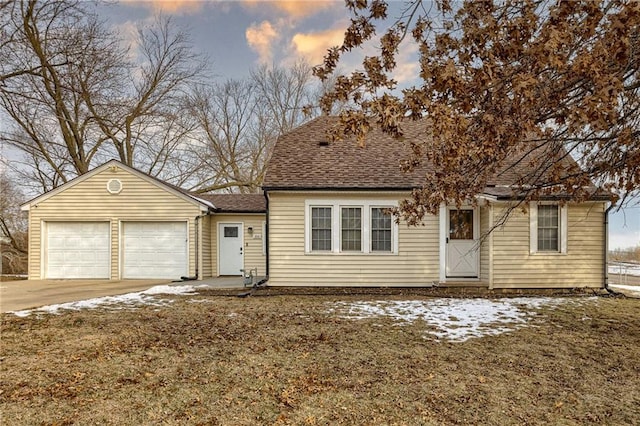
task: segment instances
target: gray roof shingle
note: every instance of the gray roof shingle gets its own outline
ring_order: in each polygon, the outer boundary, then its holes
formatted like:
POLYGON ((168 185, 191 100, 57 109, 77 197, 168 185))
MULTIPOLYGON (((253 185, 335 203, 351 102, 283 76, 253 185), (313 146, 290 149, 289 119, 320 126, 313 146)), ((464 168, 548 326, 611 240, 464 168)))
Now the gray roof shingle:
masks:
MULTIPOLYGON (((280 190, 404 190, 421 187, 424 183, 425 172, 434 171, 434 166, 425 161, 408 173, 403 173, 400 167, 402 162, 410 157, 410 145, 409 141, 428 137, 429 120, 409 121, 402 123, 403 137, 397 139, 381 131, 378 126, 373 126, 366 138, 364 147, 359 147, 355 140, 349 139, 328 143, 327 130, 338 123, 338 117, 330 116, 321 116, 281 136, 276 143, 266 171, 263 187, 266 191, 280 190)), ((508 166, 489 181, 485 193, 500 198, 518 198, 521 194, 511 186, 526 179, 531 170, 528 170, 532 154, 547 160, 548 154, 534 151, 522 161, 507 161, 508 166)), ((565 156, 566 168, 577 165, 569 156, 565 156)), ((598 191, 595 198, 608 198, 609 195, 598 191)))
POLYGON ((197 194, 195 196, 213 204, 216 212, 223 213, 266 213, 266 202, 264 194, 197 194))

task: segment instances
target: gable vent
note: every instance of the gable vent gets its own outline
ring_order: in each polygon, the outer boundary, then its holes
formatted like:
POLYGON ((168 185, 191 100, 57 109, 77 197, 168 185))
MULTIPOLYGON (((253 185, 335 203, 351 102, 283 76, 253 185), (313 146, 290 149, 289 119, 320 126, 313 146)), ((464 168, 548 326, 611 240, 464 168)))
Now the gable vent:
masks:
POLYGON ((119 194, 121 191, 123 186, 121 181, 118 179, 110 179, 107 183, 107 189, 109 193, 114 194, 119 194))

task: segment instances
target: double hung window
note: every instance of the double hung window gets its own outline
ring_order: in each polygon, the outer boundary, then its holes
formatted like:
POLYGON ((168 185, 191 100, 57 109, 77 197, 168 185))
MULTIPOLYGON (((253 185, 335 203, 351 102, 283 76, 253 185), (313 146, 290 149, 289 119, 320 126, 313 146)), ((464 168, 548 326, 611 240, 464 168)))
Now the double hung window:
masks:
POLYGON ((306 202, 306 235, 305 252, 310 253, 359 253, 368 254, 397 253, 397 227, 389 210, 392 206, 370 201, 363 201, 355 205, 348 201, 327 203, 322 200, 306 202))
POLYGON ((542 202, 538 203, 532 202, 530 206, 530 253, 534 254, 538 253, 543 254, 567 254, 568 217, 568 205, 561 206, 555 203, 542 202))
POLYGON ((312 251, 332 251, 332 207, 313 207, 311 210, 311 235, 312 251))

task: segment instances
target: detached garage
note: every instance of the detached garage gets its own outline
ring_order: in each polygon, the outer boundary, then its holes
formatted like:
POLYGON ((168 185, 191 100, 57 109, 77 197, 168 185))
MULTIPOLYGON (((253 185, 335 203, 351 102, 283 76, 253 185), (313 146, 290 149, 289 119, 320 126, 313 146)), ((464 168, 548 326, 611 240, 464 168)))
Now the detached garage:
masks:
POLYGON ((24 204, 21 208, 29 212, 29 279, 178 279, 184 276, 202 278, 211 274, 211 214, 214 210, 213 204, 116 161, 112 160, 87 173, 24 204))

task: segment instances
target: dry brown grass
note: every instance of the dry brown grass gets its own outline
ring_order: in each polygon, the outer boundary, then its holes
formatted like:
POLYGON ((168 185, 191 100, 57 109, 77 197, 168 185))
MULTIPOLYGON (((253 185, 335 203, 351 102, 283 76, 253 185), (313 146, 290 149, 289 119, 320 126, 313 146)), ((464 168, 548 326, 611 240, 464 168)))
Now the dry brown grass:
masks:
MULTIPOLYGON (((349 320, 326 313, 332 302, 381 298, 361 295, 281 296, 238 298, 203 295, 179 298, 169 307, 143 307, 134 311, 83 311, 23 318, 4 314, 2 328, 0 398, 3 425, 119 424, 194 424, 227 425, 283 424, 415 425, 464 424, 636 424, 640 423, 640 300, 601 298, 591 303, 569 303, 555 309, 545 309, 530 322, 534 326, 494 337, 474 338, 463 343, 440 342, 425 338, 425 323, 399 326, 389 319, 349 320)), ((420 299, 426 296, 386 296, 393 300, 420 299)))

